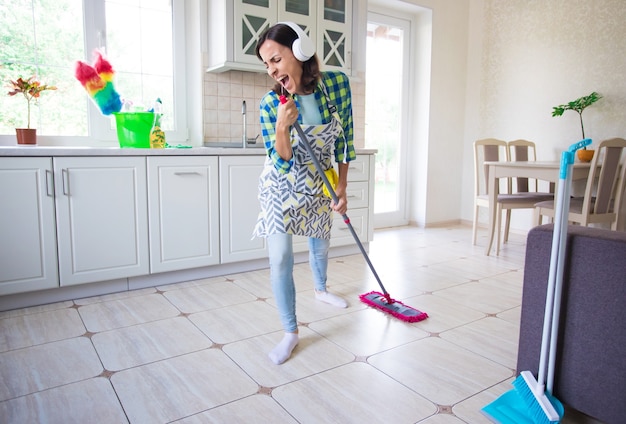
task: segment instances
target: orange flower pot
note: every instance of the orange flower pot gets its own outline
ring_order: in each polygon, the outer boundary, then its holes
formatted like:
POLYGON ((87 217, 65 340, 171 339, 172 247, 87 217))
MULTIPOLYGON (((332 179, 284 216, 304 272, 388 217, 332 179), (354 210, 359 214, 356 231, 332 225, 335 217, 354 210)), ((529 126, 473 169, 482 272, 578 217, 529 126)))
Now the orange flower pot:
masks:
POLYGON ((36 129, 30 129, 18 128, 16 130, 17 142, 18 144, 33 145, 37 143, 36 129))
POLYGON ((590 162, 592 159, 595 151, 594 150, 586 149, 581 149, 577 151, 577 154, 579 161, 584 162, 590 162))

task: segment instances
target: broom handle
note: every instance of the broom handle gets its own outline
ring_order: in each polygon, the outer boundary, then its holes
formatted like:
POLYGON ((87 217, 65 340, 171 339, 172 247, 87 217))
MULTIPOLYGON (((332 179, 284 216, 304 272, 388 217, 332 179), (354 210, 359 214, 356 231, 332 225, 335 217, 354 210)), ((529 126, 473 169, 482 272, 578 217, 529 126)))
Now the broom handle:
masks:
POLYGON ((559 320, 561 301, 568 220, 572 174, 571 170, 574 162, 575 151, 592 143, 590 139, 585 139, 570 146, 569 150, 562 152, 559 179, 559 184, 555 207, 555 219, 553 233, 551 256, 542 335, 540 361, 537 380, 542 392, 546 386, 549 393, 553 391, 559 320))
POLYGON ((562 291, 566 244, 567 240, 567 230, 569 210, 572 176, 571 169, 573 164, 568 164, 567 176, 564 182, 565 186, 563 193, 560 224, 560 241, 556 274, 556 282, 554 291, 553 310, 550 337, 550 343, 546 387, 549 393, 553 393, 555 367, 558 336, 558 332, 562 291))
MULTIPOLYGON (((546 382, 546 376, 548 355, 548 351, 550 343, 550 337, 551 321, 553 316, 554 300, 554 294, 556 283, 556 278, 561 238, 560 234, 561 230, 562 213, 563 201, 565 192, 565 179, 560 178, 558 188, 555 206, 555 215, 551 249, 548 280, 543 323, 540 358, 537 381, 539 385, 537 390, 543 392, 546 382)), ((563 159, 560 165, 563 166, 563 159)))
MULTIPOLYGON (((324 184, 328 190, 335 204, 339 203, 337 195, 325 174, 323 169, 312 148, 309 143, 308 138, 297 121, 293 124, 301 140, 315 167, 322 179, 324 184)), ((384 295, 388 298, 389 296, 368 255, 353 227, 347 214, 342 214, 342 218, 348 227, 352 235, 367 263, 369 267, 376 279, 384 295)), ((280 99, 281 103, 285 103, 287 100, 285 96, 281 94, 280 99)))

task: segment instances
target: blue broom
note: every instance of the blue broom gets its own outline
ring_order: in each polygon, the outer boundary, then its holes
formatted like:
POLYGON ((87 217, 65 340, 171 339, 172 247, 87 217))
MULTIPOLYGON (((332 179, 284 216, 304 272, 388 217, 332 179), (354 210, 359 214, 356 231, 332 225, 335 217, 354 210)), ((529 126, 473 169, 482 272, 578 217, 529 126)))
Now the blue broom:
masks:
POLYGON ((554 374, 563 278, 563 269, 572 176, 571 172, 576 150, 591 144, 591 139, 584 139, 563 152, 561 157, 558 192, 557 196, 546 302, 542 335, 539 370, 537 381, 529 370, 522 371, 513 383, 514 389, 504 394, 482 409, 483 414, 501 424, 547 424, 560 422, 564 412, 562 404, 553 396, 554 374))

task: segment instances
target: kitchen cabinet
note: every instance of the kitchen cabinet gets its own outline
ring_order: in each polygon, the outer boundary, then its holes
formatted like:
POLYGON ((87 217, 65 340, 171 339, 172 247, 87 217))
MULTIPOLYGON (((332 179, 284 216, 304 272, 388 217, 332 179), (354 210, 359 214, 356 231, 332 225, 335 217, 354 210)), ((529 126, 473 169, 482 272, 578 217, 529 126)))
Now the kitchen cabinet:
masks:
POLYGON ((220 184, 220 241, 221 263, 228 263, 263 258, 267 257, 265 238, 251 238, 260 210, 260 205, 258 199, 258 180, 264 166, 265 156, 224 156, 219 158, 220 184))
POLYGON ((58 287, 58 280, 55 221, 52 158, 46 157, 25 157, 23 158, 0 158, 0 295, 46 289, 58 287))
POLYGON ((351 0, 318 0, 317 25, 318 33, 316 38, 317 42, 317 54, 322 64, 323 69, 331 69, 343 71, 349 75, 351 71, 352 49, 352 4, 351 0))
POLYGON ((55 157, 53 161, 55 180, 59 275, 61 286, 65 286, 149 274, 146 157, 55 157))
POLYGON ((214 156, 187 157, 183 156, 156 156, 147 158, 148 186, 148 206, 150 250, 150 272, 155 273, 215 265, 219 263, 219 237, 218 158, 214 156))
MULTIPOLYGON (((123 149, 117 150, 37 147, 27 151, 21 148, 10 149, 7 155, 0 148, 0 310, 45 303, 133 288, 149 287, 228 273, 262 265, 267 256, 265 238, 251 238, 260 208, 257 197, 259 178, 266 160, 262 151, 229 149, 219 154, 208 149, 123 149)), ((372 218, 374 161, 371 153, 359 153, 355 161, 350 162, 348 192, 350 220, 361 241, 367 243, 373 239, 372 218)), ((356 253, 354 240, 340 216, 336 215, 332 231, 331 245, 337 254, 356 253)), ((307 239, 295 237, 293 245, 296 252, 308 252, 307 239)))
POLYGON ((209 39, 208 58, 208 71, 220 72, 233 69, 248 71, 265 72, 265 68, 256 57, 255 50, 258 39, 264 30, 277 22, 292 21, 300 25, 316 44, 316 49, 323 69, 341 70, 350 76, 352 57, 352 0, 209 0, 208 15, 208 35, 209 39))

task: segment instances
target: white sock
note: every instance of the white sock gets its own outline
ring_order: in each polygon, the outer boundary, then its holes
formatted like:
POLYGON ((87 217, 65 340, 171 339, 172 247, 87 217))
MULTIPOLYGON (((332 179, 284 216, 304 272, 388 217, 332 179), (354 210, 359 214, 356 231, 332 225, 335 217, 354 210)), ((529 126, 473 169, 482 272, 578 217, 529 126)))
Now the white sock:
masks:
POLYGON ((315 291, 315 295, 316 299, 325 303, 341 308, 345 308, 348 306, 346 301, 342 298, 326 291, 321 292, 315 291))
POLYGON ((271 360, 277 365, 281 364, 286 361, 290 357, 293 350, 299 342, 298 333, 286 333, 281 341, 268 355, 271 360))

